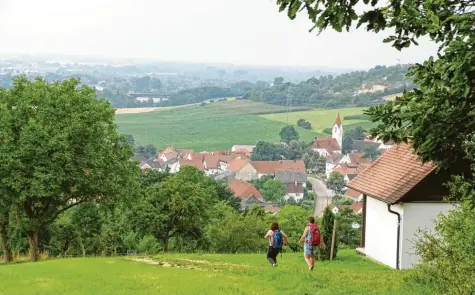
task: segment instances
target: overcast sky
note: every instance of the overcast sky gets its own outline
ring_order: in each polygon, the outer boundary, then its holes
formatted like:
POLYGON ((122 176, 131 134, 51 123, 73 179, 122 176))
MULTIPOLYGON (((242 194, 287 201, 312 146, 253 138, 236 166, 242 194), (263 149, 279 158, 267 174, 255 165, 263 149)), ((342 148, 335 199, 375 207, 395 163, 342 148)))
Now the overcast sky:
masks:
POLYGON ((319 66, 337 68, 369 68, 379 64, 384 64, 407 63, 421 61, 434 54, 434 46, 427 42, 414 49, 399 52, 381 41, 384 36, 365 32, 361 30, 349 33, 326 32, 319 36, 307 31, 312 26, 304 16, 294 21, 289 20, 284 13, 279 13, 274 0, 83 0, 79 1, 65 0, 0 0, 0 54, 22 53, 33 54, 43 53, 85 55, 108 57, 121 57, 144 58, 165 61, 213 62, 251 65, 284 65, 319 66))

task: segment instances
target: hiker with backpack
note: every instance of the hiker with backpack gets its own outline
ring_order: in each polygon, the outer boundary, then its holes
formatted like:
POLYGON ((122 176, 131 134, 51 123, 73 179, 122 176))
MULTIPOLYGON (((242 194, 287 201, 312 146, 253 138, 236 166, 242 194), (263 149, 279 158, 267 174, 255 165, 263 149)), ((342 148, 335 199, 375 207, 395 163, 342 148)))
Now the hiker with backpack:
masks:
POLYGON ((282 250, 283 246, 288 244, 288 237, 280 230, 278 222, 272 222, 270 229, 266 234, 264 238, 269 239, 269 246, 267 254, 267 260, 271 263, 273 267, 277 267, 277 260, 276 258, 280 251, 282 250))
POLYGON ((304 250, 304 258, 308 266, 310 271, 313 271, 314 267, 315 259, 315 254, 316 250, 319 245, 325 250, 326 246, 321 235, 320 228, 315 222, 314 217, 308 217, 308 223, 301 238, 300 237, 299 244, 301 244, 305 239, 304 250))

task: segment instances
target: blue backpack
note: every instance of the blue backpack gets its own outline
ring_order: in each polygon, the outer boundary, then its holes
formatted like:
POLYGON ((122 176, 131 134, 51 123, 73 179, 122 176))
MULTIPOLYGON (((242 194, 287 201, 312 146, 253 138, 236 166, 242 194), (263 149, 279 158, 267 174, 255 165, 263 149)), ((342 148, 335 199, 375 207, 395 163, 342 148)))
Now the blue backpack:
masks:
POLYGON ((282 249, 283 245, 283 236, 282 232, 278 231, 274 231, 273 233, 272 246, 273 248, 282 249))

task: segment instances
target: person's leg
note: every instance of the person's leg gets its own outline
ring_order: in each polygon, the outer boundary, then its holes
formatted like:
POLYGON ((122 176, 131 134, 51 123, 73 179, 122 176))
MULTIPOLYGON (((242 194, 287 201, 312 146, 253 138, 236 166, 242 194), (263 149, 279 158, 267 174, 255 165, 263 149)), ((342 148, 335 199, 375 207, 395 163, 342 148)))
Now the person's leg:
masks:
POLYGON ((276 263, 274 258, 273 257, 273 248, 269 246, 267 253, 267 260, 268 260, 270 264, 274 265, 276 263))
POLYGON ((305 261, 309 267, 312 265, 311 262, 310 257, 311 259, 311 249, 307 246, 309 245, 304 245, 304 257, 305 261))
POLYGON ((272 258, 275 262, 275 265, 277 265, 277 257, 280 251, 279 250, 279 249, 274 248, 272 254, 272 258))

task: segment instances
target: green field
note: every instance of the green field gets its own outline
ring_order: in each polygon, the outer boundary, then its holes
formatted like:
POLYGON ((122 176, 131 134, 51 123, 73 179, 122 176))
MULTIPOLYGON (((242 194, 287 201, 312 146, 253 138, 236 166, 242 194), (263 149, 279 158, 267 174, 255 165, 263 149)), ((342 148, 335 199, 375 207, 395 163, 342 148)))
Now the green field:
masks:
POLYGON ((264 254, 231 254, 225 255, 201 254, 171 254, 154 257, 154 260, 179 265, 180 268, 149 264, 135 261, 131 258, 83 258, 50 260, 34 263, 21 263, 9 265, 0 265, 0 294, 156 294, 311 294, 405 294, 432 294, 421 286, 405 279, 407 272, 392 270, 372 262, 355 254, 354 250, 342 250, 338 259, 332 262, 317 262, 315 272, 309 272, 302 258, 302 253, 284 253, 282 258, 278 257, 279 266, 273 269, 267 262, 264 254))
MULTIPOLYGON (((153 144, 160 149, 171 144, 177 148, 192 148, 198 151, 214 149, 229 149, 236 144, 255 144, 260 140, 275 142, 280 141, 279 132, 286 124, 282 122, 272 121, 259 116, 261 114, 284 112, 286 108, 279 106, 240 100, 208 104, 204 106, 196 105, 152 112, 133 114, 116 114, 116 121, 119 127, 119 131, 124 134, 132 134, 138 145, 153 144)), ((302 141, 311 141, 318 133, 298 128, 302 141)))
MULTIPOLYGON (((309 111, 293 112, 289 114, 289 123, 296 124, 299 119, 304 119, 308 121, 312 124, 312 130, 319 132, 323 132, 324 129, 333 127, 338 111, 340 114, 344 130, 348 130, 361 125, 365 129, 369 129, 375 126, 375 124, 366 120, 345 120, 344 116, 363 114, 364 108, 344 108, 342 109, 317 109, 309 111)), ((266 115, 262 115, 263 118, 280 122, 287 122, 287 114, 268 114, 266 115)))

